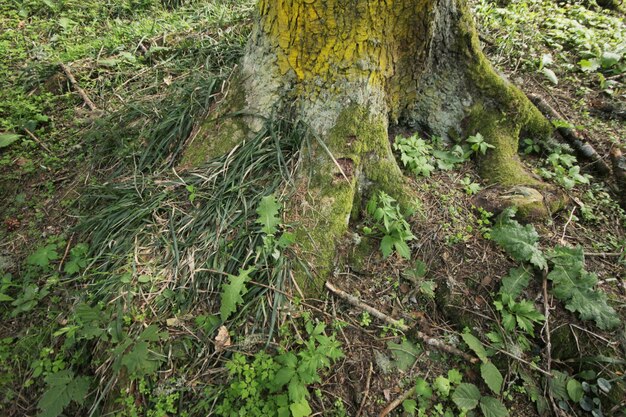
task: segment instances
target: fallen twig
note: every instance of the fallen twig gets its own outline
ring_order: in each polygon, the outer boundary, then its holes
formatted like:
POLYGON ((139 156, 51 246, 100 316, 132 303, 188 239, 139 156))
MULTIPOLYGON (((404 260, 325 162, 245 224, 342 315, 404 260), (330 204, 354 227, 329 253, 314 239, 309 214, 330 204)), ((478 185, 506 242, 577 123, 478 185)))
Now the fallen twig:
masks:
POLYGON ((383 409, 379 415, 379 417, 384 417, 388 415, 388 414, 400 405, 404 401, 410 397, 415 391, 415 387, 412 387, 406 391, 399 397, 390 403, 383 409))
MULTIPOLYGON (((580 156, 592 161, 594 168, 601 174, 605 176, 610 174, 611 170, 608 165, 591 145, 585 141, 575 129, 568 127, 561 126, 556 129, 574 149, 580 156)), ((528 97, 535 105, 550 121, 557 120, 563 120, 562 116, 540 96, 533 94, 528 94, 528 97)))
POLYGON ((356 417, 360 417, 361 416, 366 403, 366 401, 369 395, 370 389, 371 379, 373 372, 373 365, 371 361, 369 364, 369 368, 368 375, 366 381, 365 388, 358 412, 357 411, 356 417))
POLYGON ((38 138, 28 129, 26 128, 24 128, 24 130, 28 135, 32 139, 45 150, 52 155, 54 155, 54 153, 38 138))
MULTIPOLYGON (((408 332, 412 329, 402 322, 394 319, 374 308, 364 303, 357 298, 334 286, 334 285, 327 281, 325 285, 328 290, 354 306, 366 311, 375 317, 399 329, 404 332, 408 332)), ((415 335, 419 340, 432 347, 461 357, 472 363, 478 363, 479 359, 468 354, 437 339, 431 337, 417 330, 414 330, 410 333, 415 335)))
POLYGON ((85 91, 81 88, 68 67, 64 64, 60 62, 60 65, 74 89, 76 90, 90 110, 94 111, 98 109, 88 96, 85 91))
POLYGON ((547 284, 547 273, 544 269, 543 274, 543 293, 545 325, 544 327, 545 331, 545 340, 544 340, 546 344, 545 349, 545 353, 546 369, 549 374, 551 370, 551 338, 549 321, 550 315, 550 305, 548 297, 547 284))
POLYGON ((611 160, 613 169, 613 173, 618 187, 620 191, 621 199, 620 204, 624 208, 626 208, 626 158, 618 147, 614 146, 611 150, 610 155, 611 160))

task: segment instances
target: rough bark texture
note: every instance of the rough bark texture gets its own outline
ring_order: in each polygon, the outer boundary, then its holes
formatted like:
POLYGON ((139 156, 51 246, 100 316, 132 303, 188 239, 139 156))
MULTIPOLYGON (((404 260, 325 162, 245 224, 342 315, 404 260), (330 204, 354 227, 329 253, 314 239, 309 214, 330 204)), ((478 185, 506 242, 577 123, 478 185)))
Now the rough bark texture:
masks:
MULTIPOLYGON (((244 93, 234 95, 247 112, 267 116, 289 110, 305 120, 325 145, 313 145, 310 175, 303 175, 299 185, 305 192, 291 202, 290 216, 301 221, 300 238, 301 248, 317 275, 323 277, 331 273, 337 240, 346 232, 355 201, 375 189, 382 189, 396 198, 404 205, 411 205, 414 198, 407 186, 392 154, 387 135, 388 123, 402 123, 420 131, 454 140, 479 132, 496 147, 480 160, 481 172, 487 180, 506 185, 540 185, 539 181, 525 171, 517 157, 518 137, 523 131, 536 137, 550 134, 550 125, 520 91, 496 73, 482 54, 469 10, 464 0, 260 0, 258 7, 259 18, 237 77, 244 93)), ((222 149, 233 137, 229 127, 227 136, 213 149, 222 149)), ((249 119, 247 124, 254 130, 257 119, 249 119)))

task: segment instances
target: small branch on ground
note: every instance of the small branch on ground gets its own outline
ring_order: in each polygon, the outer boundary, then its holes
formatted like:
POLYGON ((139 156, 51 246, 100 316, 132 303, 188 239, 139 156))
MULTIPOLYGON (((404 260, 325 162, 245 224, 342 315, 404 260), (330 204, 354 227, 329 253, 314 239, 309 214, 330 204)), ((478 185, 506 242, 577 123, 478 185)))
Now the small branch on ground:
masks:
POLYGON ((361 416, 367 400, 370 390, 371 379, 373 372, 373 365, 371 361, 369 364, 369 368, 368 375, 366 380, 365 389, 363 393, 363 397, 361 401, 359 409, 356 415, 356 417, 360 417, 361 416))
POLYGON ((621 198, 620 205, 626 209, 626 158, 618 147, 614 146, 610 152, 611 163, 612 161, 613 172, 617 185, 620 191, 621 198))
POLYGON ((397 398, 386 406, 379 415, 379 417, 385 417, 412 395, 415 391, 415 387, 412 387, 406 391, 399 397, 397 398))
POLYGON ((98 109, 88 96, 85 91, 81 88, 68 67, 64 64, 60 62, 60 67, 61 67, 75 90, 76 90, 90 110, 94 111, 98 109))
POLYGON ((431 337, 419 331, 413 330, 408 326, 401 322, 362 302, 358 298, 343 291, 327 281, 325 285, 328 290, 348 302, 348 303, 369 313, 373 316, 405 332, 411 331, 416 337, 424 343, 432 347, 463 358, 472 363, 478 363, 479 359, 468 354, 460 350, 437 339, 431 337))
MULTIPOLYGON (((557 127, 557 130, 564 138, 575 150, 581 156, 593 162, 593 165, 600 175, 606 176, 610 174, 611 170, 608 165, 591 145, 583 139, 575 129, 568 127, 557 127)), ((550 121, 559 120, 564 120, 562 116, 540 96, 533 94, 528 94, 528 97, 531 101, 550 121)))
POLYGON ((546 370, 549 374, 551 370, 551 339, 549 319, 550 319, 550 303, 548 298, 547 281, 547 271, 544 270, 542 276, 543 274, 543 290, 544 312, 545 320, 544 331, 545 353, 546 370))
POLYGON ((26 128, 24 128, 24 130, 28 135, 32 139, 45 150, 52 155, 55 156, 55 154, 38 138, 28 129, 26 128))

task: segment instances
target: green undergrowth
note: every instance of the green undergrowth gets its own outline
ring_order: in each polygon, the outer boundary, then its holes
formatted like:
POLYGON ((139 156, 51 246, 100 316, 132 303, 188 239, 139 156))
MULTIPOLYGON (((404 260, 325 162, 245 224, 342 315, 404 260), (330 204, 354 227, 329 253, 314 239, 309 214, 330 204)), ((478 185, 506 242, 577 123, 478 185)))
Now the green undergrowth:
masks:
MULTIPOLYGON (((291 181, 293 165, 308 134, 304 125, 270 120, 264 129, 229 154, 183 174, 123 177, 89 189, 89 213, 77 230, 90 244, 72 244, 62 239, 53 239, 29 256, 19 276, 4 275, 1 288, 3 313, 19 321, 29 315, 35 327, 26 329, 22 338, 3 338, 7 370, 24 365, 27 372, 18 372, 0 381, 3 394, 2 407, 9 408, 20 384, 28 389, 29 396, 40 399, 36 405, 40 416, 57 417, 63 410, 94 415, 110 409, 117 415, 160 415, 156 410, 175 410, 199 416, 183 406, 183 399, 195 398, 200 413, 210 410, 222 391, 216 380, 207 385, 207 392, 184 384, 163 397, 155 387, 202 370, 203 362, 184 358, 221 352, 237 340, 245 347, 248 336, 255 341, 244 350, 273 341, 280 307, 285 303, 284 286, 290 279, 292 258, 288 256, 293 237, 281 220, 281 206, 273 195, 283 183, 291 181), (181 373, 165 380, 157 377, 159 369, 181 366, 181 373), (127 395, 140 395, 149 404, 136 410, 135 402, 126 400, 127 395), (138 384, 148 384, 136 394, 123 391, 138 384), (209 351, 200 337, 216 341, 209 351), (172 335, 172 329, 185 330, 182 337, 172 335), (37 325, 50 330, 35 333, 37 325), (94 385, 97 378, 107 383, 94 385), (50 316, 41 310, 46 305, 50 316)), ((338 356, 329 352, 323 329, 310 333, 312 352, 302 355, 302 361, 313 360, 314 368, 304 364, 299 377, 288 378, 289 396, 276 398, 296 415, 309 406, 303 393, 316 378, 321 365, 338 356), (306 358, 318 351, 319 360, 306 358), (291 393, 297 386, 300 394, 291 393)), ((229 415, 227 397, 237 390, 235 383, 225 398, 222 415, 229 415)), ((271 388, 277 394, 285 384, 271 388)))
POLYGON ((547 2, 539 0, 507 2, 507 7, 498 7, 498 2, 484 1, 476 2, 475 8, 484 30, 489 36, 495 50, 491 59, 496 65, 503 64, 522 65, 525 70, 538 73, 547 83, 556 84, 564 80, 582 79, 586 87, 597 91, 623 98, 624 88, 623 74, 626 69, 626 27, 623 22, 623 17, 617 13, 602 9, 589 1, 547 2), (515 32, 521 36, 513 36, 515 32))

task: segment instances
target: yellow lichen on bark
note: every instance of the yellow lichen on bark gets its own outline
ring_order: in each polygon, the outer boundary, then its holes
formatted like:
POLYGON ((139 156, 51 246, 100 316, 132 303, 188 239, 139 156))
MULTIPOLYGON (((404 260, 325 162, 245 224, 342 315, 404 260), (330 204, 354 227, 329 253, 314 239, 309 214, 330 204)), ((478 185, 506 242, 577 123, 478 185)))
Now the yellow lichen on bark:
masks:
POLYGON ((419 63, 425 52, 422 40, 426 38, 428 27, 426 16, 431 12, 433 2, 421 0, 375 0, 364 1, 328 0, 261 0, 258 5, 261 18, 260 29, 271 44, 277 55, 277 65, 282 76, 292 72, 296 75, 298 94, 313 98, 320 90, 333 86, 338 89, 337 94, 346 94, 340 89, 350 82, 363 81, 386 92, 389 108, 396 108, 400 100, 415 100, 415 94, 411 95, 410 82, 402 82, 413 80, 420 67, 419 63))

